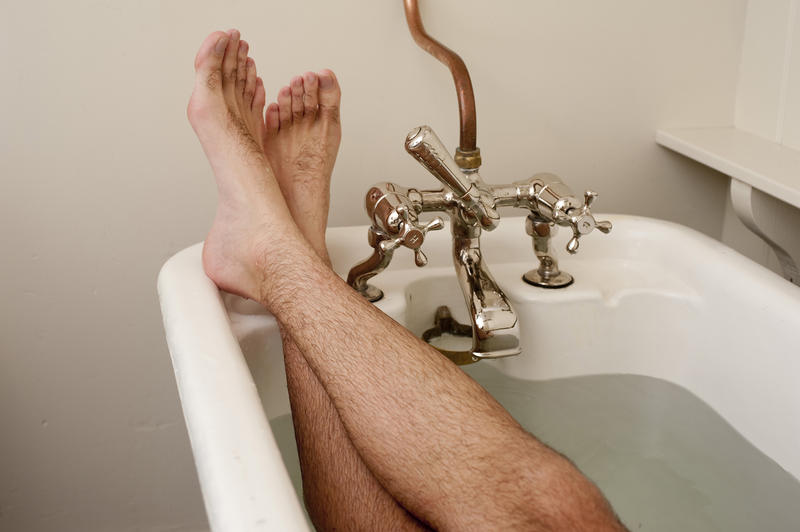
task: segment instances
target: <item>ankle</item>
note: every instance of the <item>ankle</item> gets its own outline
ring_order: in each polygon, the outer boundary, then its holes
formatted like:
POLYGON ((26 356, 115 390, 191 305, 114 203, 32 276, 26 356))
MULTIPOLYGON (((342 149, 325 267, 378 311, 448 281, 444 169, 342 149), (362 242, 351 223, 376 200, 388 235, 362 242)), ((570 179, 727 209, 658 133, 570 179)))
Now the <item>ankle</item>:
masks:
POLYGON ((330 268, 331 266, 331 262, 326 243, 325 237, 323 234, 322 237, 314 240, 309 239, 309 244, 313 250, 326 266, 330 268))
POLYGON ((253 263, 254 272, 257 277, 258 288, 256 300, 269 309, 280 305, 284 298, 291 298, 294 291, 307 283, 308 274, 315 265, 327 260, 327 251, 323 257, 316 252, 295 226, 290 230, 256 248, 253 263))

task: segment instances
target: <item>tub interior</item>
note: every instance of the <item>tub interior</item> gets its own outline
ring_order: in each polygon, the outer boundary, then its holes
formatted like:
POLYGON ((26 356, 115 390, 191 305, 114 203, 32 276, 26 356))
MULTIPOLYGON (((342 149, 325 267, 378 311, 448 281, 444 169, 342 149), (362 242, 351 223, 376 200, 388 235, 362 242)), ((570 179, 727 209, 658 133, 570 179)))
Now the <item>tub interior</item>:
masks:
MULTIPOLYGON (((525 285, 520 276, 533 265, 512 255, 507 262, 491 262, 491 270, 515 308, 521 323, 523 353, 519 356, 466 366, 462 369, 488 389, 528 430, 567 456, 600 486, 631 530, 799 530, 800 520, 788 511, 799 497, 800 402, 795 389, 800 367, 792 333, 800 327, 797 287, 780 284, 722 246, 692 234, 677 244, 699 264, 688 266, 682 256, 666 252, 662 239, 684 237, 658 233, 676 228, 657 226, 650 232, 624 224, 614 229, 627 238, 620 249, 593 250, 561 263, 577 280, 564 290, 548 290, 525 285)), ((263 310, 232 296, 225 296, 231 322, 293 481, 300 482, 279 335, 274 319, 263 310)), ((452 270, 446 260, 437 262, 435 250, 431 266, 423 270, 395 269, 376 278, 387 296, 377 305, 418 336, 431 326, 436 308, 446 304, 459 322, 468 323, 465 305, 452 270)))

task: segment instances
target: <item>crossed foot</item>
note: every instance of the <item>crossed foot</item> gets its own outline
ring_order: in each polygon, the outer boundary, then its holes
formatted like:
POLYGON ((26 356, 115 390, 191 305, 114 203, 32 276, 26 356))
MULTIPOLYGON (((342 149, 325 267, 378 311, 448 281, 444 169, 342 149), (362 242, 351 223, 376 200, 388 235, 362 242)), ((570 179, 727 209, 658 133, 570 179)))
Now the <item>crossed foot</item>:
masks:
POLYGON ((327 261, 325 230, 329 205, 329 184, 341 136, 339 121, 340 88, 333 73, 328 70, 296 77, 278 92, 277 103, 271 103, 264 114, 265 92, 262 79, 257 76, 255 62, 248 55, 248 45, 235 29, 228 32, 214 32, 205 39, 195 59, 196 81, 186 114, 215 173, 219 194, 218 210, 203 249, 203 262, 207 275, 223 290, 255 299, 258 294, 259 268, 267 254, 275 253, 275 240, 299 230, 318 255, 327 261))

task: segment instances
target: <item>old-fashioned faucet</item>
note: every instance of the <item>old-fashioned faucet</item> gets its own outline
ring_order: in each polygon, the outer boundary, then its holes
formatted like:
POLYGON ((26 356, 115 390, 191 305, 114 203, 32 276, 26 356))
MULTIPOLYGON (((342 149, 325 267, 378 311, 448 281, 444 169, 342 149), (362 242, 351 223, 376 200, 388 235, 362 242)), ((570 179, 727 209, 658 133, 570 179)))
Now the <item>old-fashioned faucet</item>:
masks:
POLYGON ((428 231, 441 229, 444 225, 439 217, 426 224, 419 223, 419 215, 428 212, 446 213, 450 219, 453 242, 453 258, 457 276, 470 316, 473 346, 467 351, 441 351, 457 363, 464 364, 484 359, 511 356, 521 353, 518 319, 508 299, 492 277, 483 259, 480 246, 480 236, 483 230, 491 231, 499 225, 498 207, 519 207, 529 211, 526 223, 527 233, 531 236, 539 267, 524 274, 522 279, 533 285, 549 288, 567 287, 574 280, 568 273, 560 271, 549 245, 552 225, 570 227, 573 233, 566 250, 571 254, 577 251, 580 237, 596 228, 605 233, 611 231, 611 222, 596 222, 589 207, 597 195, 589 190, 580 201, 556 175, 543 173, 508 185, 488 185, 478 172, 481 162, 480 150, 476 147, 476 124, 474 98, 468 70, 459 56, 430 37, 423 28, 416 0, 404 0, 408 24, 415 42, 451 68, 458 95, 461 127, 460 144, 453 158, 430 127, 422 126, 411 131, 405 141, 405 149, 444 186, 439 190, 422 190, 402 187, 393 183, 379 183, 370 188, 366 196, 366 209, 370 219, 369 244, 373 249, 373 255, 351 268, 347 282, 372 302, 379 300, 383 293, 367 281, 388 267, 395 249, 402 246, 414 250, 416 266, 424 266, 428 261, 421 248, 428 231))

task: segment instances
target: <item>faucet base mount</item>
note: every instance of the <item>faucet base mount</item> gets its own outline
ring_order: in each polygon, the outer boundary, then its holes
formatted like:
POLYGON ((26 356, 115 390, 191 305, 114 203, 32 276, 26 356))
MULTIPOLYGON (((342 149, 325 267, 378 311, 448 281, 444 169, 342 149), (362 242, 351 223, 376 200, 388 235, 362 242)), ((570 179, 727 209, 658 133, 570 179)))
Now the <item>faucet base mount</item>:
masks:
MULTIPOLYGON (((434 326, 422 333, 422 339, 429 344, 434 340, 446 334, 448 335, 469 338, 471 339, 473 335, 471 326, 459 323, 452 316, 450 309, 446 306, 441 306, 437 308, 434 318, 434 326)), ((445 356, 458 365, 465 365, 477 362, 479 359, 473 356, 472 350, 458 351, 443 349, 439 347, 433 346, 445 356)))
POLYGON ((555 275, 549 275, 545 276, 541 274, 539 270, 530 270, 522 276, 523 281, 531 285, 544 288, 564 288, 573 284, 574 278, 568 273, 560 271, 555 275))
POLYGON ((378 301, 382 299, 384 295, 383 291, 375 286, 370 284, 365 284, 363 288, 358 290, 361 295, 370 302, 373 303, 378 301))

